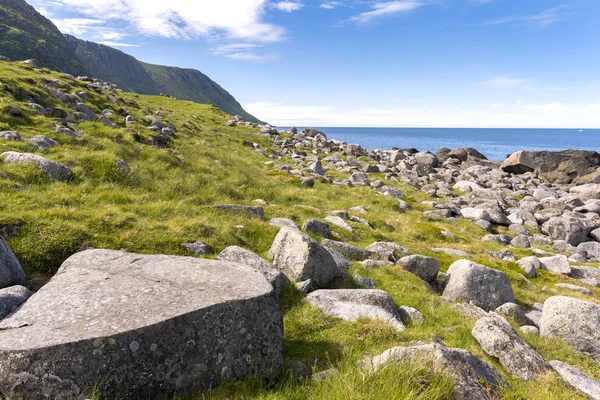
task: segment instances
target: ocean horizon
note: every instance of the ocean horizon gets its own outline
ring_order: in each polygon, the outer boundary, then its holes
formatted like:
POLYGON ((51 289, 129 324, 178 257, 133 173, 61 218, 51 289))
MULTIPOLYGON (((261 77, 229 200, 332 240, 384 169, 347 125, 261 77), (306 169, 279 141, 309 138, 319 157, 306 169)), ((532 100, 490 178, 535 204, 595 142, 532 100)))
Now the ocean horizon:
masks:
MULTIPOLYGON (((405 149, 414 148, 420 151, 428 151, 435 152, 441 148, 446 147, 452 149, 470 147, 475 148, 491 160, 498 161, 504 160, 506 156, 520 150, 526 150, 537 151, 541 150, 556 151, 571 149, 591 150, 600 152, 600 129, 547 129, 525 128, 412 128, 348 127, 317 127, 312 127, 323 131, 329 139, 334 139, 354 144, 358 144, 367 149, 387 149, 398 148, 405 149)), ((277 127, 288 131, 291 127, 277 127)), ((297 126, 299 131, 304 128, 297 126)))

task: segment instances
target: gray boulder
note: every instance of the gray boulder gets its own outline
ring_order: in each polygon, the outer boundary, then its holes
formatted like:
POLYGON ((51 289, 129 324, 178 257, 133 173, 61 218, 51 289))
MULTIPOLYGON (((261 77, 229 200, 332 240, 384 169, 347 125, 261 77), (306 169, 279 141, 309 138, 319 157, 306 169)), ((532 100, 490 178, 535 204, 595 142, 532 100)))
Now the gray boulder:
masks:
POLYGON ((298 225, 292 220, 287 218, 273 218, 269 220, 268 219, 268 224, 273 226, 280 227, 280 228, 285 226, 297 229, 300 229, 298 225))
POLYGON ((89 120, 94 121, 92 120, 96 119, 96 114, 91 110, 89 106, 84 103, 77 103, 75 106, 75 110, 81 113, 83 113, 87 116, 89 120))
POLYGON ((24 272, 19 262, 9 247, 0 235, 0 289, 17 285, 24 285, 26 277, 24 272))
POLYGON ((0 154, 0 159, 6 163, 29 164, 35 165, 43 171, 46 175, 52 179, 63 181, 67 181, 71 179, 72 173, 70 169, 61 164, 35 154, 27 153, 20 153, 11 151, 0 154))
POLYGON ((550 367, 540 355, 524 341, 520 338, 516 332, 508 322, 502 318, 498 317, 485 317, 477 321, 472 331, 473 335, 486 353, 491 356, 498 358, 500 362, 510 374, 524 380, 531 380, 550 369, 550 367))
POLYGON ((514 303, 505 303, 497 308, 495 312, 505 317, 509 316, 513 317, 519 326, 526 326, 531 325, 529 326, 536 324, 532 320, 527 317, 523 311, 520 306, 514 303))
POLYGON ((336 264, 338 270, 338 274, 335 280, 344 280, 347 276, 348 271, 352 267, 352 263, 343 255, 335 250, 327 247, 324 248, 330 253, 333 258, 336 264))
POLYGON ((412 255, 401 258, 397 263, 400 265, 406 270, 417 276, 428 283, 433 283, 437 280, 437 276, 441 265, 437 259, 420 255, 412 255))
POLYGON ((545 301, 539 326, 541 336, 562 340, 577 350, 583 352, 589 353, 596 362, 600 364, 600 305, 582 300, 564 296, 554 296, 545 301))
POLYGON ((456 301, 472 302, 476 306, 488 311, 492 310, 507 302, 515 303, 515 299, 508 276, 502 272, 465 259, 454 262, 447 271, 445 288, 442 295, 445 299, 456 301))
POLYGON ((227 211, 233 213, 244 214, 251 217, 255 217, 263 219, 264 217, 264 211, 263 207, 257 206, 248 206, 233 204, 224 204, 220 205, 216 205, 215 207, 221 210, 227 211))
POLYGON ((600 400, 600 383, 578 369, 560 361, 554 360, 549 362, 552 367, 561 377, 575 388, 595 400, 600 400))
POLYGON ((178 393, 213 388, 224 379, 233 380, 251 377, 269 379, 278 375, 283 365, 283 326, 280 306, 272 288, 261 273, 250 267, 238 263, 161 255, 153 256, 106 250, 88 250, 74 255, 64 262, 56 275, 18 310, 0 323, 0 388, 7 397, 33 399, 89 397, 100 377, 102 396, 108 398, 147 398, 168 397, 178 393))
POLYGON ((15 310, 27 300, 32 294, 30 290, 22 286, 12 286, 0 290, 0 320, 4 318, 15 310))
POLYGON ((325 238, 331 237, 331 229, 329 224, 323 222, 316 219, 309 219, 303 224, 302 229, 307 232, 314 234, 323 236, 325 238))
POLYGON ((270 283, 278 296, 279 296, 284 286, 291 283, 285 274, 276 268, 270 263, 249 250, 244 249, 238 246, 229 246, 216 256, 219 260, 230 261, 250 266, 260 272, 270 283))
POLYGON ((328 216, 324 219, 328 222, 338 227, 347 231, 352 232, 353 230, 351 226, 339 216, 328 216))
POLYGON ((19 141, 22 139, 20 134, 18 132, 14 131, 3 131, 1 132, 0 133, 0 139, 8 141, 19 141))
POLYGON ((572 271, 568 258, 564 255, 557 255, 550 257, 544 257, 539 259, 540 264, 540 268, 549 272, 566 275, 571 275, 572 271))
POLYGON ((197 241, 198 242, 188 243, 184 243, 183 242, 182 247, 191 252, 198 255, 205 255, 209 254, 213 251, 212 250, 209 245, 203 242, 197 241))
POLYGON ((422 325, 424 323, 425 319, 424 315, 416 309, 412 307, 406 306, 399 306, 398 309, 399 314, 403 323, 407 325, 416 326, 422 325))
POLYGON ((310 304, 320 309, 326 314, 349 321, 354 321, 361 317, 365 317, 375 319, 379 319, 387 322, 397 330, 404 330, 405 328, 391 296, 385 291, 374 289, 341 289, 337 290, 318 290, 309 294, 306 299, 310 304))
POLYGON ((347 243, 332 240, 328 239, 323 239, 321 244, 331 249, 333 249, 342 254, 346 257, 351 260, 364 261, 367 257, 366 252, 357 247, 347 243))
POLYGON ((541 268, 541 264, 539 259, 534 256, 529 256, 522 259, 517 262, 521 268, 525 273, 528 278, 532 278, 536 276, 537 270, 541 268))
POLYGON ((431 363, 432 370, 437 373, 444 373, 449 375, 454 381, 453 395, 455 400, 488 400, 492 398, 497 398, 500 385, 504 383, 503 379, 495 372, 493 368, 464 349, 449 348, 437 343, 433 343, 407 347, 395 347, 387 350, 379 355, 363 360, 359 366, 363 370, 377 372, 390 363, 431 363))
POLYGON ((282 227, 277 235, 269 251, 269 255, 273 260, 274 264, 286 274, 290 278, 299 282, 302 281, 311 280, 312 284, 317 288, 327 288, 338 276, 338 269, 337 264, 329 252, 317 242, 304 233, 293 228, 282 227))
POLYGON ((320 161, 316 161, 315 163, 311 164, 308 168, 308 170, 312 173, 323 176, 325 173, 325 172, 322 165, 320 161))
POLYGON ((388 262, 395 263, 401 258, 401 255, 410 255, 409 251, 397 244, 392 242, 376 242, 365 248, 369 259, 380 260, 388 262))
POLYGON ((573 246, 578 246, 579 244, 588 240, 588 236, 595 227, 591 224, 584 223, 581 219, 569 217, 552 217, 542 225, 541 230, 554 240, 564 240, 569 244, 573 246))

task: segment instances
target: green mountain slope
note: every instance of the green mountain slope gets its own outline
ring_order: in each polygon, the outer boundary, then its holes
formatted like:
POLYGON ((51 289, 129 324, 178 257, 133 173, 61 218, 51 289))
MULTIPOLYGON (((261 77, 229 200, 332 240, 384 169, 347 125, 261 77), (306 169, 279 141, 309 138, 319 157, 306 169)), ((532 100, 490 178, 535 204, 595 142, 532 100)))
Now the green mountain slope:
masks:
POLYGON ((32 7, 22 0, 1 0, 0 5, 0 55, 6 56, 12 59, 22 60, 34 58, 42 65, 55 70, 66 71, 75 75, 85 74, 87 69, 70 48, 65 38, 52 22, 40 14, 32 7))
POLYGON ((69 35, 63 35, 52 22, 40 14, 23 0, 0 0, 0 56, 6 56, 13 60, 36 59, 41 66, 75 75, 88 75, 115 83, 122 89, 142 94, 157 95, 161 93, 167 93, 179 99, 194 101, 200 103, 213 104, 229 114, 241 116, 253 122, 261 122, 245 111, 236 99, 219 85, 201 72, 197 70, 146 64, 119 50, 103 45, 78 39, 69 35))
POLYGON ((105 80, 115 83, 122 89, 142 94, 156 95, 162 93, 166 93, 179 99, 194 101, 200 103, 213 104, 229 114, 234 115, 239 115, 253 122, 259 122, 256 118, 245 111, 235 98, 215 82, 199 71, 192 69, 185 69, 144 63, 119 50, 97 43, 81 40, 69 35, 65 35, 71 51, 75 53, 78 59, 88 67, 90 75, 105 80))

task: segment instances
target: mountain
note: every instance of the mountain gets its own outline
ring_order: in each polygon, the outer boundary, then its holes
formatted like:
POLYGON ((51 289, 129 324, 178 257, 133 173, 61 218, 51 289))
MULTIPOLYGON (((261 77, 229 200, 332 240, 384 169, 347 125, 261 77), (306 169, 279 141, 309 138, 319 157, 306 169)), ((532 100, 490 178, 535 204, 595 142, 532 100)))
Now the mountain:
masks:
POLYGON ((104 45, 78 39, 70 35, 63 35, 55 25, 23 0, 0 0, 0 55, 16 60, 35 59, 44 67, 76 75, 87 75, 115 83, 123 90, 144 94, 155 95, 165 93, 182 100, 189 100, 201 103, 213 104, 229 114, 241 116, 253 122, 260 122, 257 118, 247 113, 233 96, 203 73, 193 69, 185 69, 144 63, 121 51, 104 45))
POLYGON ((69 46, 65 38, 52 22, 40 14, 31 6, 22 0, 1 0, 0 5, 0 54, 16 60, 35 59, 42 65, 51 69, 68 72, 74 75, 81 75, 87 73, 87 68, 76 56, 69 46))
POLYGON ((119 50, 100 44, 79 39, 69 35, 64 35, 69 45, 69 51, 75 54, 78 60, 85 64, 91 76, 115 83, 122 89, 142 94, 154 95, 165 93, 174 96, 179 99, 213 104, 229 114, 234 115, 239 115, 253 122, 261 122, 245 111, 236 99, 219 85, 204 74, 198 70, 164 66, 145 63, 119 50))

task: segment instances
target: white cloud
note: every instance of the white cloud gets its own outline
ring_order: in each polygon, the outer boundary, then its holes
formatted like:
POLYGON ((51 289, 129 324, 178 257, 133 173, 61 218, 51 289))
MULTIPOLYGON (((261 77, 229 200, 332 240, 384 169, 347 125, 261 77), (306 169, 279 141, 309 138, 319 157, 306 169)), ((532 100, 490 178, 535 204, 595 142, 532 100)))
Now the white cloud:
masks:
POLYGON ((139 47, 139 45, 126 43, 113 41, 100 41, 97 43, 112 47, 139 47))
POLYGON ((335 1, 331 1, 329 2, 325 2, 321 4, 320 3, 320 8, 325 9, 334 9, 340 5, 342 3, 335 1))
POLYGON ((424 108, 393 108, 375 109, 367 107, 363 108, 343 109, 332 107, 308 106, 293 106, 276 103, 261 102, 242 105, 247 111, 275 125, 282 126, 342 126, 365 127, 426 127, 505 128, 600 128, 600 103, 574 104, 551 103, 547 104, 527 104, 522 102, 511 106, 505 104, 499 107, 477 108, 430 107, 424 108))
POLYGON ((303 7, 303 4, 299 2, 291 1, 283 1, 273 4, 272 7, 274 8, 284 12, 291 12, 299 10, 303 7))
POLYGON ((497 89, 512 88, 528 82, 524 79, 512 78, 503 76, 499 76, 491 79, 487 81, 483 82, 484 86, 497 89))
POLYGON ((547 27, 566 18, 572 14, 562 11, 568 6, 563 5, 554 7, 537 14, 506 17, 485 22, 484 25, 494 25, 517 22, 522 22, 531 23, 543 27, 547 27))
POLYGON ((96 27, 105 23, 104 21, 99 19, 83 18, 67 18, 65 19, 57 19, 53 20, 53 21, 61 32, 63 33, 75 35, 81 35, 96 27))
POLYGON ((80 14, 97 19, 98 15, 106 23, 120 24, 124 23, 138 32, 145 35, 182 39, 197 37, 224 37, 229 39, 248 40, 263 42, 274 42, 284 38, 284 28, 264 21, 265 10, 268 4, 266 0, 221 0, 217 1, 207 0, 198 1, 180 0, 56 0, 50 3, 45 0, 32 0, 33 4, 41 7, 54 8, 71 12, 76 11, 80 14))
POLYGON ((374 3, 372 11, 364 12, 354 16, 348 19, 349 22, 355 22, 363 24, 371 22, 376 19, 385 17, 404 12, 409 12, 421 7, 424 3, 417 1, 393 1, 389 2, 384 2, 374 3))

